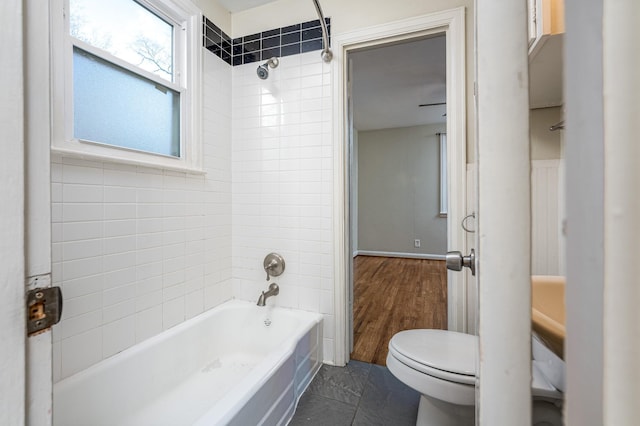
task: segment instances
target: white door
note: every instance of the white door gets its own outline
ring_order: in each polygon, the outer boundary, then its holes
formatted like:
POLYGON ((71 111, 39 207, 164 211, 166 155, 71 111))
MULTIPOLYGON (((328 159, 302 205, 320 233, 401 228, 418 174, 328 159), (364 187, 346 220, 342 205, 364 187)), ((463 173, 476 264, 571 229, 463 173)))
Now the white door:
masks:
MULTIPOLYGON (((49 20, 48 11, 37 1, 23 1, 22 9, 24 16, 24 95, 24 190, 24 247, 25 259, 22 292, 51 286, 51 216, 50 153, 50 107, 46 94, 50 93, 49 52, 47 43, 42 43, 41 34, 49 31, 49 20)), ((50 425, 52 420, 52 333, 50 329, 26 338, 26 368, 25 372, 26 394, 26 425, 50 425)))
POLYGON ((530 424, 531 412, 531 386, 530 332, 531 316, 530 278, 530 177, 528 77, 527 1, 515 2, 511 0, 497 0, 490 2, 476 1, 476 53, 477 151, 478 205, 477 253, 478 257, 477 272, 479 292, 479 358, 478 425, 515 425, 530 424))
POLYGON ((25 424, 25 327, 24 282, 25 273, 24 258, 24 167, 23 163, 24 153, 23 106, 22 15, 22 0, 6 0, 0 3, 0 62, 4 83, 3 94, 0 98, 0 130, 2 134, 2 154, 0 158, 0 256, 0 357, 0 424, 7 425, 25 424))
POLYGON ((567 365, 567 399, 565 405, 565 422, 570 425, 636 425, 640 416, 640 365, 637 358, 640 353, 640 288, 639 284, 640 264, 637 260, 640 210, 640 152, 637 135, 640 131, 640 111, 636 96, 640 91, 640 56, 638 48, 640 5, 636 0, 566 1, 565 72, 566 118, 567 252, 566 325, 565 358, 567 365))
POLYGON ((33 47, 43 43, 35 38, 39 33, 25 30, 36 24, 39 31, 48 31, 48 18, 46 13, 32 13, 38 9, 43 10, 39 2, 24 2, 20 0, 7 0, 0 3, 0 65, 3 71, 4 92, 0 100, 0 127, 3 137, 0 165, 0 274, 0 390, 0 425, 15 425, 25 424, 46 425, 51 423, 52 390, 51 359, 51 331, 30 338, 26 338, 26 314, 25 293, 29 288, 47 286, 50 281, 50 230, 49 139, 48 102, 43 101, 43 94, 48 93, 48 53, 46 45, 36 51, 33 47))

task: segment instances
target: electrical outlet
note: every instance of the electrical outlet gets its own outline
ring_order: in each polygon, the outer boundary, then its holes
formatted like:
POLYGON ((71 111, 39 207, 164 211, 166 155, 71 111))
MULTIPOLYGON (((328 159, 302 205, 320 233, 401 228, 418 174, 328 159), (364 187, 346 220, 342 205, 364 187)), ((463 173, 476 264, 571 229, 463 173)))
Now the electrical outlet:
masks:
POLYGON ((415 239, 414 242, 414 247, 416 248, 420 248, 421 246, 421 240, 419 239, 415 239))

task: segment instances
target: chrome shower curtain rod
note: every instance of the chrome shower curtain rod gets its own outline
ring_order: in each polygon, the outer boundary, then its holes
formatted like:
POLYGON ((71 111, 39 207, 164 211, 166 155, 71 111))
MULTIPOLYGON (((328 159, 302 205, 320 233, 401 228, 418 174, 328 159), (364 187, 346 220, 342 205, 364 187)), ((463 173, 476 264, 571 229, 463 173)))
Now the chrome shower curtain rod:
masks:
POLYGON ((323 49, 321 53, 322 60, 327 63, 331 62, 333 55, 329 47, 328 31, 327 28, 323 13, 318 0, 313 0, 322 28, 323 44, 323 49))

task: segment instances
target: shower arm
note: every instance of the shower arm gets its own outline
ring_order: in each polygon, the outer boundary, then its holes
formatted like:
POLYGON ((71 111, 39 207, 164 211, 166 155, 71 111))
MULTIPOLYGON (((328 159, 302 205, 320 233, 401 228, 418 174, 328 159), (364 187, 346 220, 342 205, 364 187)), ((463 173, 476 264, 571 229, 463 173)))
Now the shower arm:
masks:
POLYGON ((329 47, 328 31, 327 28, 323 13, 318 0, 313 0, 321 25, 322 29, 323 43, 323 49, 321 53, 322 60, 327 63, 331 62, 333 55, 329 47))

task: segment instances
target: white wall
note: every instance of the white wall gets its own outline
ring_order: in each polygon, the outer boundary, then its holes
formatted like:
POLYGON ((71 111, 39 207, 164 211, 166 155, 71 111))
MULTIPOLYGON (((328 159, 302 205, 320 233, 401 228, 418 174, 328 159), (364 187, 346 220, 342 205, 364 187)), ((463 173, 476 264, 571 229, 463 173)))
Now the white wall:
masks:
POLYGON ((102 162, 87 161, 58 156, 52 157, 52 248, 54 285, 61 285, 66 300, 62 320, 54 329, 54 377, 57 381, 154 335, 232 297, 231 282, 231 68, 216 56, 204 51, 204 166, 206 174, 196 175, 102 162))
POLYGON ((559 177, 560 160, 533 160, 531 167, 531 196, 532 232, 531 271, 533 275, 560 275, 564 269, 560 253, 561 245, 561 219, 559 177))
POLYGON ((364 251, 444 255, 447 250, 447 219, 440 217, 440 149, 438 133, 446 131, 446 123, 438 125, 419 126, 359 132, 358 173, 358 251, 364 251), (414 248, 414 239, 421 239, 421 248, 414 248))
MULTIPOLYGON (((475 133, 475 116, 473 83, 475 74, 474 43, 474 0, 450 0, 406 1, 398 2, 378 0, 321 0, 321 6, 325 16, 331 18, 331 32, 333 37, 355 30, 440 11, 452 9, 462 6, 466 7, 466 66, 467 84, 466 88, 467 100, 467 162, 472 163, 474 159, 475 133)), ((233 14, 231 18, 233 37, 237 37, 305 21, 318 19, 312 1, 290 0, 280 0, 262 6, 233 14)), ((315 56, 320 57, 317 51, 315 56)))
POLYGON ((358 249, 358 241, 359 237, 358 232, 358 217, 359 213, 358 208, 358 175, 359 171, 358 166, 358 161, 355 161, 359 155, 358 143, 359 133, 356 129, 352 129, 352 145, 351 149, 349 178, 350 192, 349 209, 351 233, 351 250, 354 256, 358 249))
POLYGON ((558 123, 563 119, 562 107, 552 107, 550 108, 543 108, 530 110, 529 120, 530 124, 531 156, 531 160, 543 160, 558 159, 562 157, 561 147, 562 131, 558 130, 551 132, 549 127, 558 123))
POLYGON ((231 36, 231 14, 227 9, 222 6, 215 0, 191 0, 202 12, 205 17, 206 17, 228 35, 231 36))
MULTIPOLYGON (((339 34, 355 29, 399 20, 432 12, 456 8, 460 6, 473 7, 473 1, 455 0, 409 1, 397 2, 362 0, 343 1, 339 0, 324 0, 320 2, 325 17, 332 17, 332 34, 339 34)), ((294 23, 317 19, 317 15, 312 1, 286 0, 280 0, 258 7, 232 14, 233 37, 236 37, 287 25, 294 23)), ((473 24, 472 14, 468 14, 468 23, 473 24)))
POLYGON ((562 130, 550 131, 549 128, 563 120, 563 112, 561 107, 552 107, 530 110, 529 116, 531 152, 532 242, 532 274, 547 275, 563 275, 565 270, 563 250, 564 244, 561 231, 564 214, 564 196, 562 176, 563 163, 562 130))
POLYGON ((262 267, 264 257, 271 252, 278 252, 285 258, 286 269, 283 275, 274 279, 280 286, 280 294, 267 303, 324 313, 324 361, 333 362, 333 206, 333 157, 331 131, 330 66, 320 60, 318 51, 305 54, 281 58, 279 67, 270 71, 269 80, 260 80, 256 75, 256 63, 233 67, 233 181, 232 190, 234 295, 240 299, 256 301, 261 292, 267 288, 266 275, 262 267))

